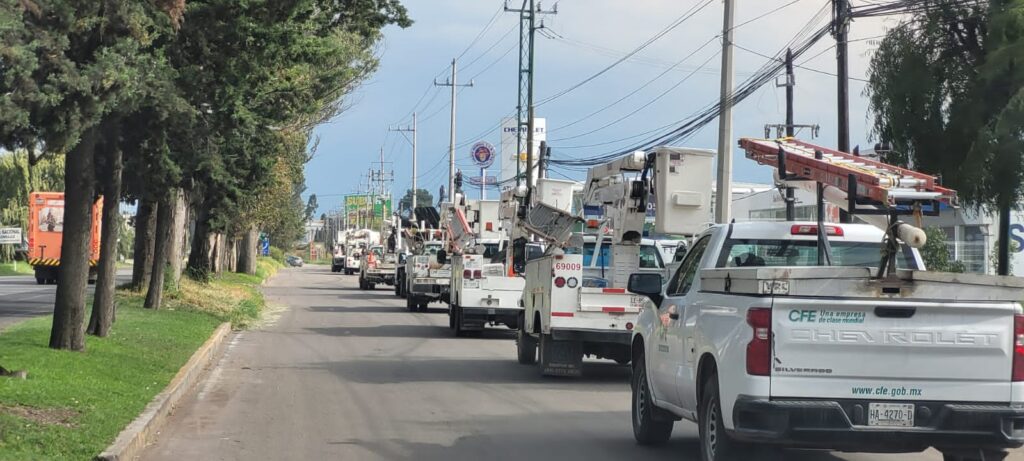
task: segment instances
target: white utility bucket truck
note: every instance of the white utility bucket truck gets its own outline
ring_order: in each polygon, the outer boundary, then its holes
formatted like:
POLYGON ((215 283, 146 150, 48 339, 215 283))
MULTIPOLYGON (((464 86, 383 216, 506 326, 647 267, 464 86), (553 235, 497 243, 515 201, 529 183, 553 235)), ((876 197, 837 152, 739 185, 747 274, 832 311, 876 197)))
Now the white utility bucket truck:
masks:
POLYGON ((536 363, 538 350, 543 375, 579 376, 584 356, 609 359, 625 365, 631 361, 631 335, 638 313, 647 300, 644 296, 627 293, 626 288, 630 275, 639 271, 642 235, 648 200, 655 199, 656 232, 679 235, 695 234, 703 229, 710 213, 711 184, 713 151, 666 147, 658 147, 649 152, 635 152, 590 170, 583 190, 585 204, 602 206, 606 227, 611 230, 611 259, 606 270, 607 287, 584 287, 583 255, 575 251, 584 246, 578 237, 569 243, 573 226, 582 220, 565 209, 558 209, 536 201, 526 211, 520 224, 550 244, 546 256, 527 263, 525 288, 523 296, 525 321, 519 331, 517 344, 519 362, 525 364, 536 363))
POLYGON ((405 270, 402 276, 407 310, 425 312, 430 302, 441 302, 447 300, 451 275, 450 264, 447 257, 446 240, 445 232, 440 229, 441 217, 433 207, 420 207, 415 211, 420 221, 419 227, 408 227, 403 234, 405 245, 411 253, 406 259, 405 270))
POLYGON ((634 274, 629 291, 650 297, 633 330, 632 420, 635 439, 644 445, 667 441, 675 420, 686 419, 698 423, 703 461, 719 461, 782 457, 781 447, 874 452, 917 452, 934 446, 949 461, 1003 460, 1007 449, 1024 444, 1024 312, 1020 303, 1024 287, 1021 278, 925 272, 916 249, 925 243, 924 231, 897 220, 900 214, 935 214, 956 204, 956 192, 943 187, 931 176, 787 138, 778 140, 743 139, 739 142, 749 158, 776 167, 781 186, 809 180, 818 191, 818 222, 753 222, 716 225, 696 237, 686 258, 665 285, 657 274, 634 274), (827 224, 822 221, 825 200, 833 202, 856 217, 882 224, 880 229, 864 224, 827 224))
POLYGON ((520 304, 524 281, 521 277, 509 277, 502 255, 509 241, 499 217, 499 201, 466 200, 464 206, 453 207, 449 217, 449 229, 452 271, 449 301, 449 325, 456 336, 463 336, 468 333, 482 331, 486 325, 503 325, 516 330, 522 311, 520 304))

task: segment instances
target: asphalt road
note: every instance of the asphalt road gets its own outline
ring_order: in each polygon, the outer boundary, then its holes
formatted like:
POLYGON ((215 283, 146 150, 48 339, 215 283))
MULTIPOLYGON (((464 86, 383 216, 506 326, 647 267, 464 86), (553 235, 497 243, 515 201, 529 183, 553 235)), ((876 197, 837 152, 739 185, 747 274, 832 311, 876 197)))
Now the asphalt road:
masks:
MULTIPOLYGON (((516 364, 514 340, 507 330, 492 329, 479 338, 453 338, 447 327, 447 316, 438 304, 428 313, 409 313, 391 291, 361 292, 356 287, 356 277, 330 273, 324 265, 284 270, 264 289, 272 303, 288 306, 272 324, 234 336, 223 359, 191 398, 178 408, 165 429, 141 457, 148 461, 191 459, 220 460, 483 460, 699 460, 696 426, 678 422, 670 444, 651 449, 636 446, 631 434, 629 369, 600 361, 588 362, 582 379, 550 379, 540 377, 537 369, 516 364)), ((870 460, 941 460, 936 453, 887 456, 806 452, 787 454, 786 459, 799 461, 870 460)))
MULTIPOLYGON (((0 330, 14 323, 34 317, 53 313, 54 297, 57 285, 38 285, 33 276, 5 276, 0 278, 0 330)), ((131 274, 130 270, 118 270, 117 284, 129 282, 131 274)))

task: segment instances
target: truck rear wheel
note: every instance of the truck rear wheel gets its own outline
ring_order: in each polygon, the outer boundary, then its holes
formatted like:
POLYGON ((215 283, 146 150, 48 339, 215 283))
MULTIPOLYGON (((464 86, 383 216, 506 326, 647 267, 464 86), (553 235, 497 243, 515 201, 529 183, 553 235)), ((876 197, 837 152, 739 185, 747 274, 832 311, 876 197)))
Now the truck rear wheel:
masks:
POLYGON ((632 379, 632 424, 635 441, 641 445, 656 445, 664 443, 669 440, 674 426, 674 420, 661 420, 654 418, 658 409, 654 406, 651 398, 643 355, 639 355, 633 368, 632 379))
POLYGON ((463 318, 461 308, 457 305, 451 305, 449 309, 449 313, 450 321, 453 325, 453 330, 456 337, 462 337, 466 336, 466 331, 463 327, 463 318))
POLYGON ((703 389, 703 397, 698 413, 699 438, 701 447, 701 461, 761 460, 765 461, 781 459, 782 451, 774 447, 761 447, 755 452, 746 445, 732 439, 726 431, 722 414, 717 374, 713 374, 708 380, 703 389))
POLYGON ((416 302, 414 297, 410 295, 406 299, 406 306, 407 310, 411 312, 415 312, 417 310, 418 306, 416 302))
POLYGON ((517 346, 517 358, 519 364, 528 365, 534 365, 537 361, 537 339, 523 330, 523 326, 521 326, 517 332, 516 344, 517 346))
POLYGON ((418 311, 421 312, 427 312, 428 310, 428 306, 429 302, 427 301, 423 301, 418 304, 418 311))
POLYGON ((47 280, 45 278, 37 276, 36 278, 35 278, 38 285, 42 285, 46 284, 47 280))

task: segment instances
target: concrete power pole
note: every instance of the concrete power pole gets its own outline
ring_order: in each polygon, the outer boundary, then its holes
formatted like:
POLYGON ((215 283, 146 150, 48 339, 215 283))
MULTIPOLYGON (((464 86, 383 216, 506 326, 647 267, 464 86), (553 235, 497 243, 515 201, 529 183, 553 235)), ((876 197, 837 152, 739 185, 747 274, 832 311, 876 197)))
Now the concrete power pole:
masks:
POLYGON ((453 58, 451 67, 452 73, 450 80, 444 83, 434 82, 436 86, 446 86, 451 87, 451 108, 450 131, 449 162, 449 176, 447 193, 449 202, 454 204, 454 195, 455 157, 456 104, 457 100, 457 91, 458 87, 472 87, 474 84, 472 80, 467 84, 458 84, 457 79, 457 60, 453 58))
POLYGON ((389 128, 390 131, 403 132, 401 133, 412 132, 412 184, 412 191, 410 216, 414 222, 415 220, 415 216, 414 211, 417 206, 417 116, 416 112, 413 112, 412 117, 412 126, 404 128, 389 128))
MULTIPOLYGON (((849 84, 848 53, 849 9, 848 0, 833 0, 834 14, 834 34, 836 42, 837 76, 837 104, 838 114, 837 147, 840 152, 850 152, 849 113, 849 84)), ((846 212, 840 209, 840 221, 844 223, 850 222, 850 215, 846 212)))
POLYGON ((724 15, 721 81, 718 148, 717 179, 715 210, 715 223, 728 223, 731 219, 732 150, 732 118, 731 95, 733 88, 733 42, 734 0, 724 0, 724 15))

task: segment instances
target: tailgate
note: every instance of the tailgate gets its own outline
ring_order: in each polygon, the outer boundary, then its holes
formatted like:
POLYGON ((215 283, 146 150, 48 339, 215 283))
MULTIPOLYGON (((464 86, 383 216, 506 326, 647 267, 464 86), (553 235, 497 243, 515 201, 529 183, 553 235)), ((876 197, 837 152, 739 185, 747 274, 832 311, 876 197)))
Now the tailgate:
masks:
POLYGON ((838 299, 775 297, 772 308, 772 325, 774 341, 773 366, 771 373, 771 397, 982 402, 1009 402, 1011 398, 1012 331, 1016 304, 1005 302, 921 302, 910 300, 838 299))
POLYGON ((639 313, 648 299, 644 296, 632 294, 621 288, 582 288, 581 293, 580 312, 601 312, 617 314, 626 313, 639 313))

